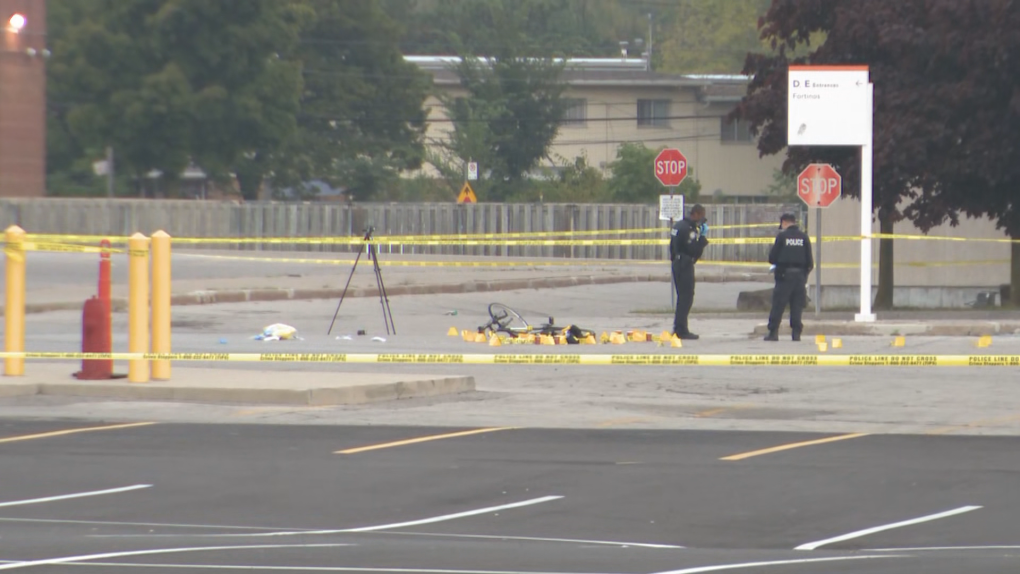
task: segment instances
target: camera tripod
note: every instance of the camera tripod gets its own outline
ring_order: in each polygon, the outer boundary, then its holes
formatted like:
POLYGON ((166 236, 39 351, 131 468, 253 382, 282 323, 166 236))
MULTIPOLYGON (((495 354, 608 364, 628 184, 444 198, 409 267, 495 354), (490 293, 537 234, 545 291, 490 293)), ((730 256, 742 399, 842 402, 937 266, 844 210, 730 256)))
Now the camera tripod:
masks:
MULTIPOLYGON (((391 312, 388 299, 383 281, 381 269, 378 262, 377 247, 371 243, 371 238, 374 228, 370 226, 365 233, 363 239, 367 244, 368 257, 372 262, 381 304, 387 335, 394 334, 395 336, 396 331, 391 312)), ((361 256, 364 250, 359 250, 358 254, 355 260, 346 284, 339 301, 327 334, 330 334, 337 318, 341 306, 361 256)))

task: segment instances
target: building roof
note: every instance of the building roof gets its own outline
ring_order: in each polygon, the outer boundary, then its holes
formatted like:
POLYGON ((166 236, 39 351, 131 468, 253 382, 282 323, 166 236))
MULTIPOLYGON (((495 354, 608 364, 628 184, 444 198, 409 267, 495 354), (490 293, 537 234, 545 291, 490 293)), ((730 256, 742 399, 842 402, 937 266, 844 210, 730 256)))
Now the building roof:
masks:
MULTIPOLYGON (((731 103, 739 101, 745 94, 749 77, 742 75, 712 74, 669 74, 648 71, 646 59, 622 58, 555 58, 554 62, 565 63, 563 78, 568 85, 594 87, 643 87, 692 88, 697 90, 699 99, 707 103, 731 103)), ((460 80, 453 68, 462 60, 456 56, 404 55, 405 61, 416 64, 419 68, 431 74, 435 84, 445 86, 460 85, 460 80)))

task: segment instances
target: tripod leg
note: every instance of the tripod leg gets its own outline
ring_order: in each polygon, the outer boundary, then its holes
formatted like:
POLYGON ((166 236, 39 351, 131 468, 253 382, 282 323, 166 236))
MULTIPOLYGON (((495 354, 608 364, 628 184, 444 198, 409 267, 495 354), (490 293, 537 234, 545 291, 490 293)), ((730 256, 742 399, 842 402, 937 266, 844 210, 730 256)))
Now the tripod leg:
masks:
POLYGON ((340 309, 340 307, 343 301, 361 256, 363 250, 359 250, 344 289, 342 293, 328 331, 327 335, 331 334, 331 331, 334 325, 340 309))
POLYGON ((394 324, 384 283, 383 281, 381 269, 378 263, 378 255, 374 248, 370 246, 373 263, 380 295, 380 302, 383 308, 383 312, 384 322, 387 326, 387 334, 390 335, 390 329, 392 326, 392 334, 396 334, 395 324, 394 324))

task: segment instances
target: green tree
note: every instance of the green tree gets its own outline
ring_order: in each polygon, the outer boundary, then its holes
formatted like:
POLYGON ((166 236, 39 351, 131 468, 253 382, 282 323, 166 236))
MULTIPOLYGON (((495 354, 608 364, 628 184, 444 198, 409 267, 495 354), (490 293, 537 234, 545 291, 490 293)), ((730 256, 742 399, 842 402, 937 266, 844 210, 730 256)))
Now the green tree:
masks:
POLYGON ((74 168, 75 158, 97 158, 108 144, 116 149, 118 170, 140 176, 156 168, 172 181, 192 160, 215 178, 226 178, 239 159, 255 150, 278 148, 294 129, 301 83, 298 64, 278 57, 290 51, 297 40, 298 22, 291 3, 268 0, 125 0, 56 0, 49 3, 55 26, 52 34, 53 58, 48 69, 51 133, 58 138, 54 150, 60 157, 54 168, 74 168))
MULTIPOLYGON (((659 195, 670 193, 655 176, 653 166, 655 158, 663 148, 651 149, 640 143, 625 143, 618 148, 615 161, 609 165, 612 175, 608 182, 608 190, 612 201, 626 203, 657 203, 659 195)), ((675 193, 683 195, 687 203, 698 202, 701 185, 694 176, 694 170, 688 166, 688 175, 676 189, 675 193)))
POLYGON ((680 0, 664 18, 666 22, 662 27, 661 41, 658 48, 662 70, 680 73, 739 73, 749 52, 761 52, 766 46, 759 37, 757 26, 758 20, 768 9, 771 0, 680 0))
POLYGON ((557 55, 578 57, 615 56, 619 54, 619 42, 647 35, 647 12, 663 8, 662 0, 382 0, 386 10, 409 30, 401 42, 402 49, 409 54, 457 55, 465 51, 478 55, 493 55, 510 46, 529 56, 543 57, 557 55), (520 37, 509 37, 505 34, 507 14, 513 15, 523 33, 520 37))
MULTIPOLYGON (((749 55, 744 71, 754 78, 737 113, 751 122, 761 154, 787 153, 783 171, 793 173, 815 161, 833 164, 843 176, 844 191, 856 197, 860 185, 859 150, 845 147, 786 147, 786 77, 788 64, 868 64, 875 88, 873 201, 882 234, 892 233, 894 222, 906 217, 925 231, 945 222, 956 225, 961 215, 990 216, 1008 236, 1020 239, 1020 212, 1016 201, 1020 170, 1013 158, 1020 141, 1016 127, 1020 119, 1015 100, 1020 44, 1014 32, 1020 21, 1020 7, 1005 1, 907 0, 889 3, 878 0, 775 0, 763 20, 762 36, 777 48, 774 54, 749 55), (821 31, 825 40, 814 42, 821 31)), ((891 307, 893 291, 893 240, 880 240, 879 288, 875 308, 891 307)), ((1011 279, 1014 303, 1020 304, 1020 243, 1013 243, 1011 279)))
POLYGON ((525 58, 508 47, 498 55, 484 60, 471 56, 464 56, 455 68, 467 96, 438 95, 453 126, 453 134, 439 146, 443 149, 436 161, 442 171, 453 174, 469 159, 478 161, 480 170, 490 182, 487 199, 501 201, 523 187, 528 175, 548 153, 567 104, 561 97, 566 85, 559 80, 563 65, 546 58, 525 58))
POLYGON ((797 190, 796 174, 784 172, 781 168, 773 171, 773 178, 771 183, 764 189, 764 193, 776 203, 795 203, 800 201, 797 190))
POLYGON ((278 153, 261 153, 249 163, 259 177, 271 168, 273 188, 297 187, 316 178, 344 188, 357 199, 367 199, 394 184, 399 172, 420 167, 424 156, 425 111, 423 107, 430 85, 430 77, 405 61, 398 45, 402 29, 381 9, 377 0, 293 0, 306 16, 300 34, 300 43, 293 57, 303 65, 304 89, 301 96, 297 130, 278 153))

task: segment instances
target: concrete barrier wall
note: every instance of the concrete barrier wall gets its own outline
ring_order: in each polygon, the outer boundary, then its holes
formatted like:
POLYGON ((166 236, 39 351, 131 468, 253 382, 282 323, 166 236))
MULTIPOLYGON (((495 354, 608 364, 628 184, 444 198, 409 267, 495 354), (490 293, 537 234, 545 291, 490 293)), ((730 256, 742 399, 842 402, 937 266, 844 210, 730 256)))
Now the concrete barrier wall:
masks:
MULTIPOLYGON (((897 287, 995 287, 1009 282, 1010 244, 1004 243, 965 241, 918 240, 894 240, 894 259, 896 263, 894 282, 897 287)), ((822 285, 859 285, 859 271, 860 251, 859 242, 840 242, 823 244, 823 263, 853 264, 853 268, 823 270, 822 285)), ((823 236, 858 236, 860 232, 860 201, 842 198, 822 213, 823 236)), ((927 235, 971 239, 1008 239, 989 219, 963 219, 956 228, 946 224, 931 230, 927 235)), ((906 235, 922 235, 921 231, 908 221, 895 224, 894 233, 906 235)), ((877 286, 878 240, 872 242, 873 260, 876 266, 872 275, 873 285, 877 286)), ((875 219, 871 228, 874 233, 879 233, 879 224, 875 219)), ((815 223, 808 223, 808 231, 813 236, 815 232, 815 223)), ((812 209, 808 215, 812 218, 816 211, 812 209)))
MULTIPOLYGON (((662 234, 627 234, 587 238, 608 239, 664 239, 668 222, 658 220, 658 206, 623 204, 543 204, 359 203, 354 205, 321 203, 263 202, 244 203, 188 200, 153 200, 86 198, 0 199, 0 226, 19 225, 30 233, 126 236, 138 231, 147 234, 161 229, 176 237, 236 238, 361 236, 369 225, 375 228, 375 235, 428 235, 636 229, 662 227, 662 234)), ((431 254, 660 260, 667 258, 664 246, 577 246, 380 246, 381 252, 431 254)), ((801 209, 795 205, 707 205, 712 237, 774 237, 774 227, 719 229, 722 225, 774 223, 782 212, 801 209)), ((711 245, 705 259, 728 261, 766 261, 769 245, 711 245)), ((243 245, 208 245, 212 249, 248 249, 282 251, 349 251, 351 247, 327 245, 275 245, 258 243, 243 245)))

